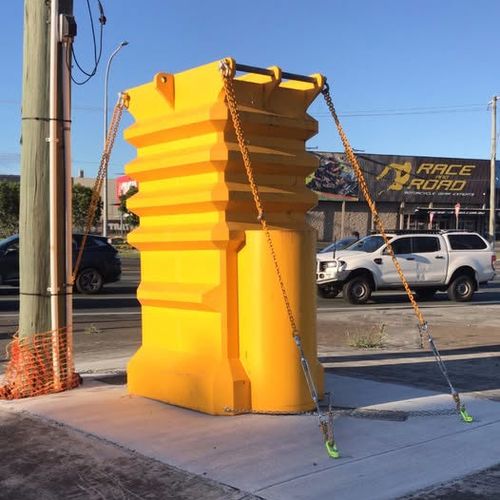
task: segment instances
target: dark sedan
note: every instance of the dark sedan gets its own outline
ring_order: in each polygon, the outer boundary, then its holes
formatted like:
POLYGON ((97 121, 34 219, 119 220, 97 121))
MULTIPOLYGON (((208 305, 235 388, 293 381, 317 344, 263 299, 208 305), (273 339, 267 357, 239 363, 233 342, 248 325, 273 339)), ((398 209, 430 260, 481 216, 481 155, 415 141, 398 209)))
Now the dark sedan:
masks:
MULTIPOLYGON (((120 279, 121 271, 121 262, 116 249, 104 237, 89 235, 86 242, 75 285, 77 291, 86 294, 94 294, 99 292, 104 284, 114 282, 120 279)), ((19 286, 19 236, 15 235, 0 241, 0 284, 19 286)), ((73 261, 74 263, 82 242, 83 235, 75 234, 73 238, 73 261)))

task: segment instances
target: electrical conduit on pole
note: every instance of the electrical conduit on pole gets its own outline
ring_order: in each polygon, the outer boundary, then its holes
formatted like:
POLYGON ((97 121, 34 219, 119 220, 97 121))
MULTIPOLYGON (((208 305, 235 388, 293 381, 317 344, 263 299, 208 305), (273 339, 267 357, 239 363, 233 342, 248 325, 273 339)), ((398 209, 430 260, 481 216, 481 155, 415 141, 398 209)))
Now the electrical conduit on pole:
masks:
MULTIPOLYGON (((72 171, 71 148, 71 77, 69 64, 62 64, 62 71, 63 99, 63 109, 64 151, 65 181, 65 249, 66 253, 65 268, 65 295, 66 317, 66 381, 69 385, 72 376, 73 366, 73 306, 72 302, 73 298, 72 292, 73 288, 73 260, 72 256, 73 252, 72 223, 72 171)), ((70 61, 72 41, 72 37, 65 37, 62 41, 62 61, 70 61)))
POLYGON ((61 388, 60 368, 59 331, 60 327, 59 308, 60 291, 58 285, 59 281, 58 264, 59 257, 58 238, 57 188, 57 135, 58 117, 57 108, 58 76, 57 72, 58 64, 58 20, 59 4, 58 0, 51 0, 50 60, 50 64, 49 129, 49 199, 50 241, 49 245, 50 251, 50 290, 52 345, 52 362, 54 385, 56 391, 61 388))

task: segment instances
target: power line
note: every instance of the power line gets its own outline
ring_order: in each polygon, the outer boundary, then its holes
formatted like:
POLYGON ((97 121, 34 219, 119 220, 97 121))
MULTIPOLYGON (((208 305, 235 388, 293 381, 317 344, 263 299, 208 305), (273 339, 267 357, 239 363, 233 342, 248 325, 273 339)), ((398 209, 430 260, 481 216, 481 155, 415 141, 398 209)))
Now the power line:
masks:
MULTIPOLYGON (((359 117, 405 115, 436 114, 487 111, 484 104, 472 104, 468 105, 458 105, 427 107, 415 107, 395 109, 364 110, 339 112, 338 115, 344 117, 359 117)), ((98 106, 81 105, 79 106, 73 106, 73 110, 101 112, 102 114, 103 108, 98 106)), ((311 114, 318 117, 331 116, 329 113, 320 111, 310 111, 311 114)), ((0 100, 0 104, 20 104, 20 101, 10 100, 0 100)))
MULTIPOLYGON (((345 117, 395 116, 412 115, 437 114, 462 113, 478 112, 480 111, 485 112, 487 111, 483 104, 472 104, 470 105, 440 106, 438 107, 417 107, 413 108, 370 110, 349 111, 337 113, 340 117, 345 117)), ((331 116, 329 112, 312 112, 313 116, 322 117, 331 116)))
POLYGON ((103 28, 106 23, 106 19, 102 5, 100 0, 97 0, 97 2, 100 13, 99 21, 100 25, 99 46, 99 50, 97 50, 97 46, 94 22, 89 0, 87 0, 87 5, 90 21, 93 44, 94 60, 94 66, 92 70, 88 71, 82 68, 77 59, 73 46, 71 48, 71 55, 77 67, 86 77, 81 81, 76 80, 73 76, 71 71, 70 56, 68 51, 66 63, 70 72, 71 79, 75 84, 80 86, 85 84, 96 74, 102 54, 103 42, 103 28))

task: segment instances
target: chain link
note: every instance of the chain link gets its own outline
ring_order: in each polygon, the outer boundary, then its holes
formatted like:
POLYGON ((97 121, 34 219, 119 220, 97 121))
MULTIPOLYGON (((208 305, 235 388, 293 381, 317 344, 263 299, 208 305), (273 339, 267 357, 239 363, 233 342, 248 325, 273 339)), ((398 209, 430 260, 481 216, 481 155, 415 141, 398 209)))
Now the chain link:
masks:
POLYGON ((124 109, 128 107, 129 97, 126 93, 120 93, 117 103, 114 109, 100 162, 100 164, 95 182, 93 188, 83 235, 78 254, 76 259, 72 277, 72 284, 74 284, 77 276, 88 235, 92 225, 97 208, 104 179, 107 172, 112 151, 117 134, 124 109))
MULTIPOLYGON (((373 216, 374 222, 378 230, 382 236, 387 246, 388 251, 402 282, 409 299, 417 317, 420 326, 425 325, 425 320, 421 311, 413 295, 399 263, 395 255, 389 239, 386 233, 384 225, 377 211, 375 203, 370 195, 366 181, 353 150, 341 125, 332 101, 328 86, 326 84, 322 91, 324 98, 337 127, 341 139, 349 162, 354 169, 360 188, 373 216)), ((423 346, 422 339, 421 335, 421 343, 423 346)))
MULTIPOLYGON (((457 416, 457 409, 446 408, 442 408, 431 410, 397 410, 383 409, 359 408, 323 407, 327 413, 328 417, 346 416, 378 420, 391 420, 398 421, 405 420, 410 417, 457 416)), ((283 411, 257 410, 245 408, 235 408, 225 407, 224 412, 232 414, 242 415, 244 414, 259 415, 282 416, 314 416, 318 414, 314 411, 295 411, 297 412, 283 411)))
POLYGON ((256 182, 239 113, 238 106, 231 73, 228 62, 224 60, 220 65, 220 69, 223 80, 227 106, 230 114, 243 160, 244 166, 252 194, 257 213, 257 218, 264 232, 270 252, 282 296, 285 306, 293 338, 299 351, 300 361, 310 393, 318 414, 319 425, 323 433, 326 447, 330 456, 337 458, 338 456, 333 434, 333 414, 323 415, 319 407, 318 396, 313 377, 302 347, 301 339, 281 271, 270 231, 266 220, 260 195, 256 182))
POLYGON ((337 127, 348 161, 353 168, 363 195, 370 209, 376 226, 383 238, 395 267, 400 277, 402 283, 418 320, 418 327, 420 338, 420 344, 423 348, 423 335, 426 334, 431 349, 439 367, 450 388, 451 395, 456 405, 457 412, 460 414, 465 422, 471 422, 472 419, 465 409, 465 406, 461 403, 459 393, 454 389, 443 361, 431 335, 428 325, 413 295, 399 263, 395 255, 389 239, 386 233, 384 225, 377 211, 375 203, 372 198, 362 171, 354 152, 341 125, 332 100, 328 85, 326 82, 322 90, 326 104, 337 127))

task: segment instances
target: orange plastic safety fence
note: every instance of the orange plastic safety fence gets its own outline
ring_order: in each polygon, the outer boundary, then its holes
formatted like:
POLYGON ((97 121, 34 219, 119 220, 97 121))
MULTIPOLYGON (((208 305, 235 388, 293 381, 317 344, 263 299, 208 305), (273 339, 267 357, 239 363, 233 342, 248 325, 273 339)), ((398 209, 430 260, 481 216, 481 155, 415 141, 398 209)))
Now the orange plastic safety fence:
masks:
POLYGON ((59 392, 77 387, 80 383, 81 379, 79 375, 75 373, 70 349, 68 345, 66 331, 63 329, 59 331, 48 332, 25 338, 20 338, 16 335, 7 348, 9 359, 4 378, 0 387, 0 399, 6 399, 10 400, 36 396, 59 392))

